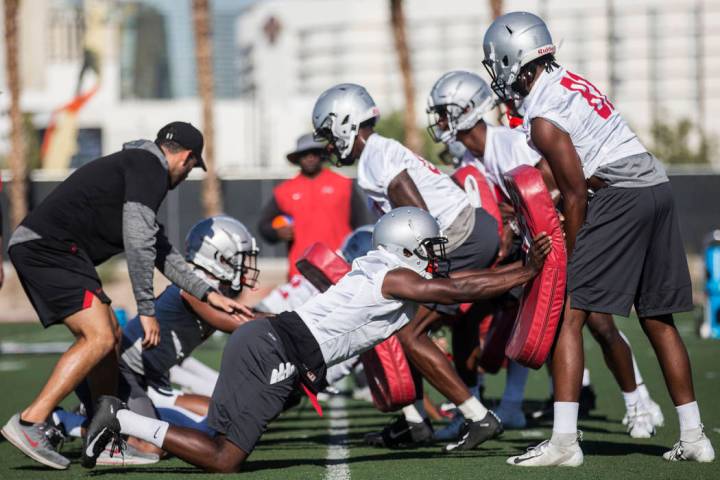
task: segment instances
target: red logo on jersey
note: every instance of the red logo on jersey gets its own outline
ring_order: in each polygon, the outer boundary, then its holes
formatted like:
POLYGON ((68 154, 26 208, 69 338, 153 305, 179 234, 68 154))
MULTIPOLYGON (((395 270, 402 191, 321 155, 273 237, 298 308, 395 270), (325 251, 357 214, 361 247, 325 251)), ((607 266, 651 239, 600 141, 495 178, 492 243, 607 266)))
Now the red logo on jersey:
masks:
POLYGON ((442 173, 441 172, 438 168, 428 161, 419 155, 415 154, 419 161, 434 174, 438 175, 442 173))
POLYGON ((593 84, 582 77, 573 73, 566 71, 567 76, 563 77, 560 82, 561 85, 569 90, 579 92, 587 102, 596 112, 601 118, 606 119, 610 116, 614 108, 613 104, 609 101, 607 97, 598 90, 593 84))

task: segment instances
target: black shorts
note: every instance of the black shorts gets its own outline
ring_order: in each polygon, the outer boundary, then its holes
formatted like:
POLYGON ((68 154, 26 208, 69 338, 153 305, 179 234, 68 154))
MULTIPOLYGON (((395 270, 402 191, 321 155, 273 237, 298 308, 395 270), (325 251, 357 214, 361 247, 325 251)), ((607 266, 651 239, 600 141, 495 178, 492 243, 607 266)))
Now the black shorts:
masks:
POLYGON ((267 319, 259 319, 244 324, 232 333, 224 349, 219 376, 210 404, 208 415, 208 425, 248 454, 252 452, 268 424, 282 412, 287 400, 297 388, 297 375, 294 367, 289 361, 280 338, 267 319))
POLYGON ((103 303, 110 305, 111 301, 104 292, 99 278, 93 264, 88 256, 73 243, 48 239, 37 239, 13 245, 8 252, 23 288, 37 313, 44 327, 63 322, 65 318, 91 305, 93 296, 97 297, 103 303))
POLYGON ((609 187, 599 190, 589 202, 585 221, 578 234, 574 251, 568 266, 568 287, 572 308, 624 316, 628 316, 633 305, 640 317, 649 317, 686 311, 693 309, 691 282, 670 184, 666 182, 652 187, 630 188, 609 187))

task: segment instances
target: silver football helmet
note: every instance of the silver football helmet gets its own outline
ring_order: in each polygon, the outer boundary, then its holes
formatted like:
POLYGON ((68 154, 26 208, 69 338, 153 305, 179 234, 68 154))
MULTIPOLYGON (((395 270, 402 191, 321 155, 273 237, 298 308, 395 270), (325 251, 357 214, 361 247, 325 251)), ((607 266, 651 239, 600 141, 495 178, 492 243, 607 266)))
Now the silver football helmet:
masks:
POLYGON ((350 165, 355 160, 349 158, 360 124, 372 118, 379 118, 379 109, 365 88, 359 85, 348 83, 333 86, 321 94, 315 104, 312 116, 315 140, 329 142, 333 147, 340 165, 350 165))
POLYGON ((373 245, 375 249, 381 248, 395 255, 411 269, 428 278, 438 271, 438 261, 445 261, 445 245, 448 240, 441 232, 437 221, 426 211, 416 207, 400 207, 392 210, 381 217, 375 225, 373 232, 373 245))
POLYGON ((193 226, 185 239, 186 260, 218 279, 222 283, 229 284, 233 294, 239 294, 244 286, 254 289, 259 273, 257 266, 257 256, 259 252, 255 239, 241 222, 229 216, 219 215, 202 220, 193 226))
POLYGON ((345 238, 341 247, 340 246, 340 251, 344 259, 351 264, 357 258, 365 255, 372 249, 373 243, 372 239, 374 226, 370 224, 358 227, 345 238))
POLYGON ((492 109, 495 104, 491 89, 483 79, 476 74, 465 71, 452 71, 445 74, 436 81, 428 97, 428 106, 426 111, 428 115, 428 131, 431 137, 436 143, 441 142, 449 144, 455 141, 457 132, 471 129, 482 119, 483 115, 492 109), (441 121, 445 123, 444 128, 440 126, 441 121))
POLYGON ((510 88, 517 79, 521 67, 542 56, 556 53, 557 48, 545 23, 541 18, 531 13, 518 11, 505 14, 497 18, 490 26, 486 32, 483 41, 484 59, 483 63, 492 79, 491 88, 503 100, 513 99, 514 95, 510 88))

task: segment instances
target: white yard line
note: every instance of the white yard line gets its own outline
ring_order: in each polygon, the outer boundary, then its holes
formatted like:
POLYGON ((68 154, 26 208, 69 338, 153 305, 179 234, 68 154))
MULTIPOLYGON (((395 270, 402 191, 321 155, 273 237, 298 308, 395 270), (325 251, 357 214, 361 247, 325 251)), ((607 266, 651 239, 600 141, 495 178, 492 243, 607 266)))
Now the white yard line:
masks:
POLYGON ((347 438, 349 422, 345 408, 346 402, 345 397, 338 395, 333 395, 329 401, 329 414, 330 420, 329 433, 330 437, 327 454, 327 467, 324 479, 329 480, 348 480, 351 478, 349 466, 346 461, 349 456, 349 449, 345 446, 347 438))

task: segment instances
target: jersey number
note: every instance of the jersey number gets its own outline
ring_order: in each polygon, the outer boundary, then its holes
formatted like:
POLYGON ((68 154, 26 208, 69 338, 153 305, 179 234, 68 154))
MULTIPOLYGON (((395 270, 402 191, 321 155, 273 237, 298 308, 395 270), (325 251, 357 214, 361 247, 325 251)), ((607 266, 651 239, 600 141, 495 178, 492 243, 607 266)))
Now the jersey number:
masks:
POLYGON ((587 102, 601 118, 606 119, 610 116, 614 108, 613 104, 591 83, 582 77, 566 70, 566 75, 561 79, 560 84, 569 90, 579 92, 587 102))
POLYGON ((441 174, 441 172, 438 168, 428 161, 422 157, 416 154, 415 155, 421 163, 433 173, 437 175, 441 174))

